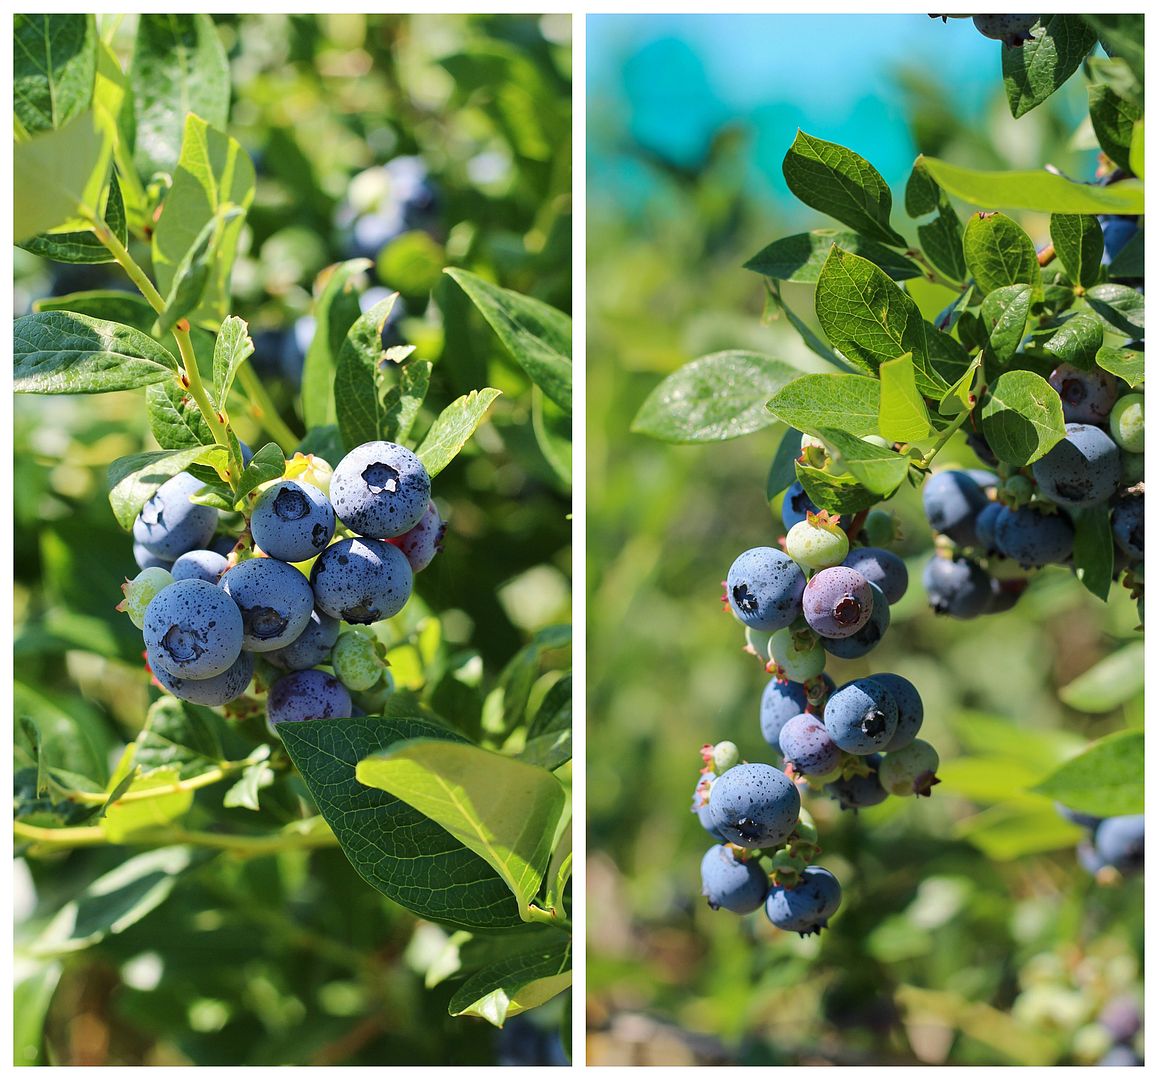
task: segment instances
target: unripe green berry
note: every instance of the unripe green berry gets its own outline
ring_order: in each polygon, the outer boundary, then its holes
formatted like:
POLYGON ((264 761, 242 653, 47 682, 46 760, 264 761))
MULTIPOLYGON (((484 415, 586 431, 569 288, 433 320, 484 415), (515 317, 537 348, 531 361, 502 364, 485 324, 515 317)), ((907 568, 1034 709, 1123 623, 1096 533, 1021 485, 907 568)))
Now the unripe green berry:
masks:
POLYGON ((749 627, 745 627, 745 640, 749 649, 765 663, 769 661, 771 657, 769 646, 770 635, 766 632, 756 631, 749 627))
POLYGON ((1005 501, 1015 508, 1021 507, 1030 501, 1034 488, 1033 480, 1022 474, 1018 473, 1009 477, 1005 482, 1002 489, 1005 501))
POLYGON ((712 767, 717 776, 721 775, 726 771, 741 762, 738 748, 734 742, 728 741, 723 741, 716 744, 712 753, 712 767))
POLYGON ((174 578, 168 570, 158 567, 152 567, 141 571, 134 579, 125 582, 122 586, 124 598, 115 610, 126 612, 135 627, 142 630, 145 610, 153 598, 163 589, 174 582, 174 578))
POLYGON ((904 748, 884 755, 881 762, 878 775, 882 786, 891 794, 899 796, 918 795, 928 795, 932 786, 939 782, 935 774, 940 760, 935 749, 927 742, 917 739, 904 748))
POLYGON ((1140 453, 1121 452, 1120 457, 1121 474, 1120 482, 1123 487, 1131 487, 1144 480, 1144 467, 1145 455, 1140 453))
POLYGON ((377 684, 385 668, 385 662, 378 654, 376 638, 364 631, 353 629, 342 632, 332 649, 331 662, 336 676, 350 691, 368 691, 377 684))
POLYGON ((863 534, 869 546, 886 548, 897 539, 897 523, 894 513, 878 508, 874 508, 866 516, 863 527, 863 534))
POLYGON ((820 469, 824 467, 828 459, 828 450, 823 441, 809 434, 802 434, 800 444, 800 458, 809 466, 820 469))
POLYGON ((353 703, 369 715, 376 715, 380 713, 389 697, 393 694, 395 687, 394 679, 390 671, 386 670, 382 674, 381 680, 367 691, 352 692, 353 703))
POLYGON ((882 436, 878 435, 870 434, 861 437, 861 441, 873 445, 891 450, 893 446, 892 442, 882 436))
POLYGON ((771 637, 770 644, 772 660, 782 677, 797 682, 804 682, 819 675, 824 669, 826 657, 825 649, 813 639, 805 636, 795 637, 789 627, 775 632, 771 637))
POLYGON ((1144 397, 1136 393, 1124 395, 1116 402, 1110 414, 1109 423, 1110 432, 1115 442, 1124 450, 1131 453, 1142 453, 1145 447, 1144 430, 1144 397))
POLYGON ((788 532, 785 543, 788 555, 801 565, 813 569, 822 569, 838 565, 844 560, 848 553, 849 545, 847 536, 839 526, 829 522, 827 517, 809 513, 805 520, 797 523, 788 532))

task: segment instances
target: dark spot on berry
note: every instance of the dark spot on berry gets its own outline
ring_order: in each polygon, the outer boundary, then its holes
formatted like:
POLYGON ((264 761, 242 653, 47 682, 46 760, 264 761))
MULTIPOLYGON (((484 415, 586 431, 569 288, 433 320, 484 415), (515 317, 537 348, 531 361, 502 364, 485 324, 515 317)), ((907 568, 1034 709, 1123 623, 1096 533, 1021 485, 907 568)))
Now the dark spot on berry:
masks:
POLYGON ((326 529, 323 524, 319 523, 314 525, 311 531, 311 542, 314 547, 319 549, 324 547, 329 537, 326 529))

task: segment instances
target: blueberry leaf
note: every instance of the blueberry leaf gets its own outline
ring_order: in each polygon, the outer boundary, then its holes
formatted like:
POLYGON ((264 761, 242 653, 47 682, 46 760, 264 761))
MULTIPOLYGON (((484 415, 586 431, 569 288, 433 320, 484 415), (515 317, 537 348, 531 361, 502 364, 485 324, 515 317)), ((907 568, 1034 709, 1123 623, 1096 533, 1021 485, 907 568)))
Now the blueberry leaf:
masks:
POLYGON ((1143 813, 1144 800, 1144 735, 1137 730, 1113 733, 1097 741, 1083 753, 1067 761, 1034 788, 1035 792, 1056 800, 1076 811, 1106 817, 1143 813))
POLYGON ((254 344, 248 333, 248 327, 245 321, 236 316, 231 316, 222 323, 217 336, 213 353, 213 383, 216 388, 218 404, 224 405, 241 364, 254 353, 254 344))
POLYGON ((1145 355, 1142 350, 1104 346, 1098 350, 1095 358, 1098 366, 1127 382, 1132 389, 1143 384, 1145 373, 1145 355))
POLYGON ((108 480, 110 489, 109 498, 115 519, 124 529, 129 530, 143 505, 165 481, 195 463, 224 468, 228 462, 228 452, 219 445, 208 445, 169 451, 140 453, 118 459, 109 466, 108 480))
POLYGON ((1076 575, 1086 589, 1103 601, 1107 599, 1112 581, 1115 557, 1115 547, 1112 535, 1108 508, 1103 505, 1072 510, 1071 515, 1075 528, 1073 558, 1076 575))
POLYGON ((802 432, 815 435, 823 428, 839 428, 855 436, 879 434, 880 383, 877 379, 860 375, 818 373, 803 375, 786 384, 766 404, 773 417, 802 432))
POLYGON ((1144 683, 1143 642, 1134 640, 1106 656, 1061 689, 1059 695, 1065 705, 1080 712, 1094 714, 1111 712, 1142 692, 1144 683))
POLYGON ((1095 83, 1088 86, 1089 114, 1094 133, 1102 149, 1115 164, 1125 169, 1131 169, 1130 151, 1135 123, 1143 117, 1141 108, 1118 94, 1110 87, 1101 83, 1095 83))
POLYGON ((899 487, 908 473, 909 458, 890 449, 867 442, 838 429, 820 429, 817 435, 838 451, 842 461, 850 474, 865 488, 881 497, 888 497, 899 487))
POLYGON ((778 284, 771 279, 765 279, 766 297, 764 316, 765 321, 770 323, 778 320, 782 314, 790 325, 800 336, 804 344, 815 354, 825 360, 840 371, 850 372, 853 368, 827 345, 811 326, 792 310, 783 299, 778 284))
POLYGON ((766 498, 770 504, 779 494, 787 489, 795 480, 795 461, 800 455, 800 440, 801 432, 789 425, 782 437, 770 467, 766 483, 766 498))
POLYGON ((1132 338, 1144 338, 1144 326, 1145 303, 1143 295, 1136 290, 1125 285, 1110 283, 1093 286, 1086 294, 1086 299, 1091 309, 1106 326, 1116 332, 1132 338))
POLYGON ((1130 237, 1114 258, 1107 269, 1107 275, 1112 279, 1143 279, 1145 271, 1145 250, 1144 229, 1139 227, 1130 237))
MULTIPOLYGON (((114 256, 90 229, 79 231, 44 233, 21 242, 18 246, 40 257, 68 264, 102 264, 114 262, 114 256)), ((107 225, 122 245, 128 244, 128 230, 122 194, 115 170, 110 175, 103 216, 107 225)))
POLYGON ((1041 346, 1045 354, 1084 370, 1090 370, 1094 366, 1097 354, 1102 345, 1104 330, 1098 319, 1087 311, 1077 311, 1063 322, 1041 346))
POLYGON ((471 1015, 480 1017, 501 1029, 508 1018, 543 1004, 572 984, 570 936, 560 932, 552 940, 533 951, 521 952, 498 961, 471 975, 455 993, 449 1004, 449 1013, 454 1016, 471 1015))
POLYGON ((967 266, 980 290, 986 294, 1000 287, 1017 284, 1028 284, 1034 292, 1040 291, 1041 285, 1040 267, 1032 240, 1016 222, 1002 213, 980 213, 972 216, 966 227, 964 237, 964 249, 967 266))
POLYGON ((881 435, 892 442, 907 443, 919 442, 930 434, 931 428, 927 407, 916 385, 911 354, 905 354, 892 360, 882 363, 880 367, 880 406, 878 427, 881 435))
POLYGON ((1048 15, 1042 17, 1031 38, 1020 47, 1002 46, 1002 70, 1006 93, 1013 117, 1019 118, 1038 106, 1062 86, 1077 69, 1096 43, 1096 34, 1078 15, 1048 15))
POLYGON ((1084 288, 1088 288, 1096 283, 1099 277, 1104 244, 1101 227, 1095 215, 1081 214, 1052 214, 1050 220, 1050 234, 1055 250, 1072 282, 1084 288))
POLYGON ((1066 435, 1060 397, 1041 375, 1025 370, 1011 370, 1002 374, 990 388, 982 403, 981 416, 982 433, 999 459, 1020 467, 1030 464, 1040 458, 1066 435))
POLYGON ((999 287, 987 294, 981 305, 981 318, 988 332, 988 355, 999 364, 1008 363, 1017 351, 1025 334, 1032 294, 1031 286, 1024 284, 1014 284, 999 287))
POLYGON ((963 251, 963 232, 961 222, 947 195, 933 179, 924 160, 918 157, 911 173, 906 189, 906 211, 914 218, 936 211, 936 218, 918 226, 918 238, 922 248, 934 266, 954 281, 962 281, 967 274, 963 251))
POLYGON ((383 329, 398 298, 398 293, 393 293, 374 305, 352 324, 338 353, 333 383, 333 392, 338 423, 345 444, 351 447, 384 438, 386 427, 386 406, 384 396, 389 384, 382 342, 383 329))
POLYGON ((15 14, 13 22, 13 101, 15 117, 27 133, 35 133, 59 128, 91 105, 96 66, 97 32, 94 16, 81 14, 15 14))
POLYGON ((501 395, 501 391, 488 387, 459 397, 442 411, 431 426, 421 444, 415 452, 432 478, 436 476, 452 462, 483 421, 492 403, 501 395))
POLYGON ((869 260, 879 267, 893 279, 899 281, 923 276, 919 265, 889 247, 848 231, 833 229, 817 229, 808 233, 798 234, 780 239, 767 246, 745 263, 744 268, 779 281, 813 284, 818 280, 821 268, 833 245, 869 260))
POLYGON ((795 468, 796 476, 811 501, 819 508, 838 514, 853 514, 870 508, 880 502, 880 495, 864 486, 851 474, 835 475, 796 461, 795 468))
POLYGON ((319 275, 315 287, 317 297, 314 307, 315 330, 304 360, 301 397, 304 420, 309 428, 334 424, 337 417, 334 393, 334 380, 338 356, 350 330, 361 314, 357 284, 360 275, 373 265, 369 259, 353 259, 328 268, 319 275))
POLYGON ((285 474, 285 458, 282 450, 276 443, 270 442, 261 447, 254 455, 240 476, 234 496, 236 508, 241 509, 247 495, 263 484, 281 477, 285 474))

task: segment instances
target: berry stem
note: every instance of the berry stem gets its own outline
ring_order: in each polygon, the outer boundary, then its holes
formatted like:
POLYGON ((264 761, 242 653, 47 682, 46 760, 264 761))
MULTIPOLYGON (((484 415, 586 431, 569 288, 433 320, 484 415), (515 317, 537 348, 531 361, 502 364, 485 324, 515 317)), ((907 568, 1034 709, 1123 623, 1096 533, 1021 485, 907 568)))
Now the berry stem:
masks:
POLYGON ((963 410, 955 420, 945 429, 929 451, 916 463, 921 468, 927 468, 949 440, 963 425, 971 415, 969 410, 963 410))
MULTIPOLYGON (((191 830, 173 826, 162 829, 144 829, 125 838, 123 843, 148 847, 163 847, 178 844, 187 844, 230 852, 242 856, 257 856, 287 851, 336 846, 338 840, 331 831, 302 833, 296 829, 267 835, 243 835, 191 830)), ((108 843, 108 836, 101 826, 54 828, 35 826, 17 820, 13 825, 15 837, 38 844, 60 848, 74 848, 108 843)))

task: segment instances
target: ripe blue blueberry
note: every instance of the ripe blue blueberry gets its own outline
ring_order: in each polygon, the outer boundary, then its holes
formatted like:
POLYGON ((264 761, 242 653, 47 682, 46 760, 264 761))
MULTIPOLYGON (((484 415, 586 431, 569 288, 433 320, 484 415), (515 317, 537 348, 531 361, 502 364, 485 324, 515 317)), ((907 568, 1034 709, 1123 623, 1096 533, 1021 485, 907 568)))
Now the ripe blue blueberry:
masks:
POLYGON ((1068 517, 1061 513, 1046 514, 1040 507, 1032 505, 1015 510, 1005 507, 996 522, 995 533, 996 547, 1001 554, 1027 568, 1064 563, 1072 554, 1074 539, 1074 528, 1068 517))
POLYGON ((1111 513, 1111 527, 1115 542, 1122 552, 1131 558, 1139 560, 1143 558, 1144 524, 1144 494, 1126 496, 1120 500, 1111 513))
POLYGON ((799 481, 795 481, 786 490, 783 497, 780 514, 785 533, 789 532, 793 526, 806 519, 807 513, 818 513, 819 509, 810 499, 799 481))
POLYGON ((171 572, 175 581, 193 578, 199 579, 216 585, 227 566, 227 557, 208 549, 198 549, 181 555, 173 564, 171 572))
POLYGON ((715 845, 706 852, 701 863, 702 892, 713 910, 724 909, 742 915, 756 911, 763 904, 769 888, 769 880, 756 859, 746 860, 739 858, 733 848, 721 845, 715 845))
POLYGON ((337 640, 340 630, 339 620, 315 609, 311 614, 305 628, 300 635, 287 645, 266 653, 265 658, 277 667, 286 670, 305 670, 328 662, 332 648, 337 640))
POLYGON ((352 704, 349 693, 336 678, 325 672, 316 669, 293 672, 278 679, 270 688, 267 700, 267 717, 270 724, 275 726, 284 722, 298 722, 310 720, 347 718, 351 716, 352 704))
POLYGON ((1055 801, 1054 806, 1059 815, 1069 822, 1091 831, 1095 829, 1105 819, 1101 817, 1073 810, 1061 803, 1055 801))
POLYGON ((206 547, 212 537, 218 521, 218 510, 191 502, 189 497, 205 486, 187 471, 177 474, 162 484, 143 506, 134 523, 133 539, 152 554, 163 559, 174 560, 185 552, 206 547))
POLYGON ((414 574, 424 570, 442 550, 442 544, 447 528, 446 523, 442 521, 435 503, 431 501, 421 520, 410 530, 398 537, 390 539, 390 543, 399 548, 406 557, 414 574))
POLYGON ((221 674, 233 665, 241 651, 243 640, 243 620, 237 604, 215 586, 197 579, 187 579, 169 585, 156 594, 146 609, 142 628, 145 645, 152 659, 151 667, 182 679, 202 679, 221 674))
POLYGON ((868 581, 859 571, 846 566, 833 566, 816 572, 809 580, 803 593, 802 604, 805 620, 816 633, 826 638, 846 638, 852 636, 870 620, 873 604, 873 595, 868 581))
POLYGON ((809 705, 807 693, 803 684, 773 677, 767 684, 762 694, 760 714, 760 725, 763 738, 775 751, 780 752, 779 735, 785 724, 795 716, 806 711, 809 705))
POLYGON ((923 702, 915 686, 908 680, 896 674, 890 673, 879 673, 872 676, 873 681, 884 687, 897 706, 898 718, 896 730, 890 741, 882 748, 887 752, 894 752, 912 744, 923 724, 923 702))
POLYGON ((1099 215, 1098 219, 1102 229, 1104 248, 1101 264, 1108 267, 1138 230, 1137 217, 1125 215, 1099 215))
POLYGON ((1094 844, 1097 854, 1105 863, 1113 866, 1123 873, 1130 873, 1142 870, 1144 863, 1144 835, 1145 819, 1142 814, 1106 818, 1094 831, 1094 844))
POLYGON ((693 791, 691 810, 695 814, 701 826, 710 834, 721 842, 725 842, 725 837, 712 825, 709 797, 711 787, 716 778, 716 774, 710 771, 701 774, 693 791))
POLYGON ((217 535, 209 545, 208 549, 227 558, 234 550, 238 542, 237 538, 229 535, 217 535))
POLYGON ((809 866, 802 872, 800 882, 791 889, 775 884, 769 890, 765 905, 767 917, 777 928, 806 936, 813 933, 819 934, 841 905, 841 891, 839 883, 831 872, 819 866, 809 866))
POLYGON ((978 469, 972 468, 964 470, 965 474, 971 478, 984 491, 988 494, 987 489, 1000 487, 1001 483, 1000 477, 990 469, 978 469))
POLYGON ((934 531, 946 535, 959 544, 970 545, 976 542, 974 523, 977 516, 986 505, 988 500, 983 490, 969 474, 960 470, 949 470, 932 475, 925 483, 922 494, 923 505, 926 516, 934 531))
POLYGON ((1103 369, 1095 367, 1088 372, 1067 363, 1061 363, 1049 376, 1050 385, 1058 392, 1062 404, 1064 421, 1068 423, 1105 424, 1118 397, 1117 380, 1103 369))
POLYGON ((783 843, 792 832, 800 814, 800 796, 794 784, 779 770, 764 764, 740 764, 729 770, 717 779, 712 786, 709 802, 712 824, 730 842, 746 848, 776 847, 783 843))
POLYGON ((878 586, 884 594, 890 605, 898 602, 906 592, 908 585, 908 572, 903 560, 892 552, 882 548, 865 547, 852 550, 842 564, 856 570, 870 583, 878 586))
POLYGON ((401 611, 412 593, 413 574, 408 561, 399 549, 385 542, 369 539, 354 538, 339 541, 329 547, 316 559, 311 576, 317 607, 326 614, 351 624, 367 624, 391 617, 401 611))
POLYGON ((968 619, 984 613, 989 606, 992 594, 989 574, 978 563, 962 556, 947 558, 934 555, 927 563, 923 575, 923 582, 931 608, 937 615, 949 615, 956 618, 968 619))
POLYGON ((383 539, 401 536, 420 522, 430 503, 430 478, 418 457, 407 448, 385 441, 364 443, 346 455, 334 470, 330 486, 330 498, 337 517, 352 530, 362 536, 383 539))
POLYGON ((206 706, 214 707, 226 704, 241 696, 252 680, 254 667, 253 654, 242 651, 232 665, 220 674, 203 679, 192 679, 175 677, 154 661, 153 653, 148 653, 149 666, 158 683, 168 692, 179 699, 206 706))
POLYGON ((885 685, 872 678, 863 678, 846 684, 829 698, 824 710, 824 723, 834 741, 841 749, 853 754, 865 756, 885 748, 896 734, 898 720, 898 706, 885 685))
POLYGON ((1092 425, 1067 423, 1066 436, 1032 466, 1033 475, 1042 493, 1053 502, 1070 507, 1086 507, 1106 500, 1114 493, 1120 476, 1119 449, 1106 431, 1092 425))
POLYGON ((141 570, 157 568, 171 570, 173 564, 173 560, 162 558, 153 554, 139 542, 134 541, 132 551, 135 562, 141 570))
POLYGON ((267 555, 286 562, 301 562, 314 557, 326 548, 335 530, 334 511, 324 493, 313 485, 295 480, 282 480, 265 489, 254 504, 250 526, 254 542, 267 555))
POLYGON ((801 601, 806 583, 804 575, 797 563, 782 551, 768 546, 748 549, 737 557, 729 570, 726 589, 730 607, 743 624, 758 630, 775 631, 790 625, 801 612, 801 601))
POLYGON ((863 759, 871 771, 866 775, 855 775, 837 780, 825 786, 825 790, 830 796, 838 801, 842 810, 856 810, 873 806, 885 801, 889 795, 880 782, 879 769, 882 760, 880 755, 874 754, 863 759))
POLYGON ((974 523, 974 530, 977 542, 976 546, 987 554, 996 554, 998 550, 996 539, 996 531, 997 523, 1005 507, 1000 503, 995 501, 987 504, 978 515, 974 523))
POLYGON ((884 594, 878 586, 870 582, 869 587, 873 597, 872 612, 868 621, 856 633, 844 639, 820 638, 820 644, 829 654, 841 659, 850 660, 862 658, 875 648, 883 638, 890 625, 890 606, 884 594))
POLYGON ((785 765, 790 766, 797 775, 808 776, 823 776, 831 772, 839 766, 842 758, 841 752, 824 725, 817 717, 801 713, 787 722, 780 734, 780 743, 785 765))
POLYGON ((973 15, 973 22, 977 30, 984 36, 1001 42, 1011 48, 1019 48, 1032 38, 1032 29, 1040 17, 1036 15, 1001 14, 1003 15, 973 15))
POLYGON ((244 625, 244 649, 255 652, 269 652, 294 642, 306 628, 314 608, 314 598, 309 582, 300 571, 286 563, 272 558, 253 558, 234 566, 221 579, 219 586, 235 603, 240 610, 244 625))

